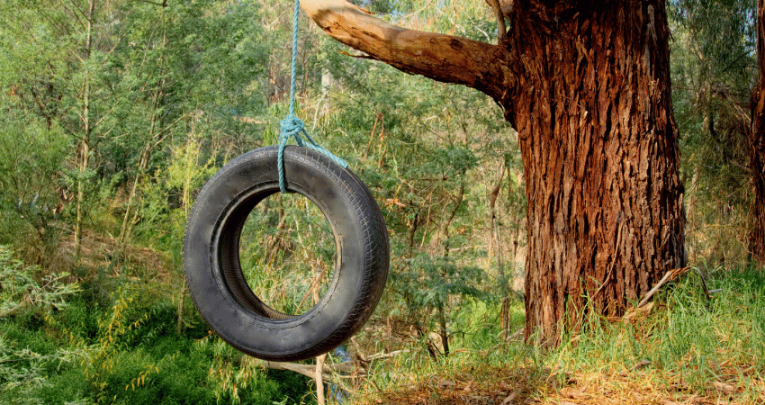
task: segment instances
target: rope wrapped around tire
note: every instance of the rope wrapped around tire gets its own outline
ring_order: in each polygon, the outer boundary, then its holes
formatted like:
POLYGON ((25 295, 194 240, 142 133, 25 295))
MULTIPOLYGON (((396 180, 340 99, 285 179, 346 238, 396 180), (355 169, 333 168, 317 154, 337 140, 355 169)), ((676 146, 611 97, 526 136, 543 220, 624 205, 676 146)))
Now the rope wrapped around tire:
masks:
POLYGON ((287 191, 301 194, 317 205, 328 221, 335 238, 337 257, 334 274, 327 291, 314 307, 300 315, 288 315, 269 307, 252 291, 245 278, 239 258, 239 244, 243 226, 250 212, 267 197, 279 192, 279 175, 277 167, 278 147, 260 148, 238 157, 222 168, 202 189, 191 211, 185 234, 183 254, 186 279, 194 303, 209 326, 224 340, 240 351, 261 359, 273 361, 293 361, 310 358, 332 350, 357 332, 372 314, 382 294, 386 282, 389 263, 389 247, 386 227, 380 210, 371 193, 357 176, 325 155, 303 147, 287 146, 284 150, 284 174, 287 191))

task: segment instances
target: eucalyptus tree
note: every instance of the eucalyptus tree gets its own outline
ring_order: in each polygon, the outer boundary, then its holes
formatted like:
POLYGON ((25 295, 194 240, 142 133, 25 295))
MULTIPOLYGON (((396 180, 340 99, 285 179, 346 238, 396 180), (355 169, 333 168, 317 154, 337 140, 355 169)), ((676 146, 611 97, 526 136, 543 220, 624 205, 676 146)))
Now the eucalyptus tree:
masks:
POLYGON ((15 40, 20 32, 28 30, 11 14, 12 4, 3 3, 0 7, 0 48, 7 50, 0 53, 0 243, 13 244, 19 252, 42 265, 47 265, 60 237, 60 231, 52 225, 60 218, 62 210, 61 184, 55 181, 70 149, 68 137, 51 115, 40 114, 39 106, 47 106, 52 110, 58 108, 54 102, 59 94, 52 81, 46 80, 44 60, 57 53, 57 45, 51 44, 42 49, 31 46, 28 42, 15 40))
MULTIPOLYGON (((75 197, 78 202, 77 216, 81 219, 81 206, 84 189, 83 180, 90 174, 86 172, 91 134, 95 127, 90 103, 94 93, 90 83, 94 67, 84 68, 92 52, 93 39, 92 24, 95 13, 95 4, 71 4, 67 9, 49 8, 41 2, 4 2, 2 12, 5 52, 8 63, 3 63, 3 91, 9 91, 11 96, 5 112, 7 118, 14 117, 22 120, 23 132, 39 132, 14 140, 19 144, 32 144, 35 138, 47 133, 52 134, 57 130, 66 133, 78 142, 79 155, 69 167, 77 169, 66 171, 76 183, 75 197), (46 124, 42 127, 33 124, 41 120, 46 124)), ((81 227, 77 227, 76 235, 79 241, 81 227)), ((27 150, 33 157, 36 151, 27 150)), ((55 173, 49 173, 49 177, 57 177, 55 173)), ((56 139, 58 145, 62 140, 56 139)))
POLYGON ((170 44, 174 13, 167 9, 167 4, 135 3, 124 14, 122 26, 124 40, 117 44, 115 62, 110 70, 113 81, 112 87, 119 97, 130 101, 130 108, 122 108, 115 113, 120 123, 113 140, 103 146, 102 155, 110 164, 102 170, 106 176, 118 174, 117 183, 126 182, 126 199, 118 241, 121 250, 128 243, 134 226, 141 218, 138 201, 140 197, 139 185, 151 167, 153 157, 184 116, 183 112, 173 106, 169 100, 177 86, 177 71, 171 63, 172 59, 168 54, 173 50, 170 44))
POLYGON ((702 252, 713 260, 736 259, 735 255, 747 252, 747 242, 739 230, 746 227, 748 196, 751 192, 750 182, 753 173, 747 166, 749 162, 748 134, 750 130, 750 90, 754 84, 755 14, 755 0, 696 1, 676 0, 670 2, 670 19, 673 31, 672 52, 673 101, 681 135, 681 147, 684 151, 684 173, 691 180, 688 192, 688 248, 691 258, 702 252), (711 222, 715 227, 706 227, 711 222))
POLYGON ((121 14, 117 3, 96 0, 56 1, 12 1, 5 3, 3 18, 8 24, 6 31, 10 36, 5 40, 11 44, 8 52, 11 59, 18 57, 32 61, 26 70, 16 69, 15 80, 9 83, 19 96, 14 108, 33 113, 43 119, 49 129, 58 128, 70 137, 75 149, 70 155, 69 163, 61 170, 69 184, 62 193, 71 193, 74 204, 74 255, 79 255, 87 201, 94 188, 94 181, 97 174, 93 167, 93 160, 97 155, 98 144, 109 135, 116 126, 113 113, 121 105, 121 100, 114 98, 109 89, 107 78, 108 67, 116 45, 121 39, 117 34, 121 14))
POLYGON ((330 36, 364 53, 366 57, 382 61, 408 73, 419 74, 443 82, 466 85, 487 94, 504 109, 504 117, 518 131, 526 180, 528 249, 526 261, 526 335, 554 344, 560 341, 561 326, 578 328, 579 312, 589 304, 594 311, 608 315, 621 315, 631 301, 645 294, 666 271, 685 265, 683 191, 678 172, 678 137, 670 102, 669 35, 665 1, 491 1, 487 15, 497 17, 497 44, 397 27, 379 20, 358 7, 341 0, 304 0, 301 7, 330 36))

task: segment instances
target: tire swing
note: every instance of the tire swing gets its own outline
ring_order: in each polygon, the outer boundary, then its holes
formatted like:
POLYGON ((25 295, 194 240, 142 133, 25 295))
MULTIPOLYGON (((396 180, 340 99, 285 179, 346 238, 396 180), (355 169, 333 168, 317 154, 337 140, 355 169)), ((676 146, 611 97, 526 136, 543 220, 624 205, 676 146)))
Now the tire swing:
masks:
POLYGON ((334 349, 358 331, 373 312, 382 294, 386 282, 389 262, 389 248, 386 228, 380 209, 369 190, 344 162, 317 145, 303 129, 303 123, 294 114, 294 98, 298 4, 296 0, 293 51, 292 91, 289 116, 283 121, 279 145, 256 149, 236 158, 219 170, 203 188, 196 200, 190 214, 184 239, 183 259, 188 287, 196 307, 209 326, 224 340, 240 351, 261 359, 272 361, 295 361, 317 356, 334 349), (308 198, 323 213, 334 235, 336 254, 334 274, 324 294, 312 308, 301 314, 293 315, 280 312, 266 304, 247 283, 240 259, 240 239, 248 216, 259 203, 278 192, 297 193, 308 198), (298 146, 285 146, 290 137, 295 138, 298 146), (301 133, 306 136, 308 143, 300 138, 301 133))

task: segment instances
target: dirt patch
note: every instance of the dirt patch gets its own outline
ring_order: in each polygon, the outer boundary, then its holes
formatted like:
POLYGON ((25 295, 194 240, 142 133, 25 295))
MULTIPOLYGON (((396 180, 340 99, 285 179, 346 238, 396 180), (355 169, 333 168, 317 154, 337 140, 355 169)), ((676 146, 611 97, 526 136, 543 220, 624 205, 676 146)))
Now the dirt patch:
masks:
POLYGON ((162 283, 171 281, 173 265, 168 254, 147 247, 126 246, 120 249, 117 239, 107 235, 102 235, 89 230, 83 230, 79 261, 75 263, 74 235, 70 234, 62 238, 49 267, 51 271, 57 272, 64 271, 71 272, 77 267, 84 269, 86 273, 83 277, 90 275, 99 269, 108 269, 111 276, 118 276, 122 275, 145 278, 162 283))

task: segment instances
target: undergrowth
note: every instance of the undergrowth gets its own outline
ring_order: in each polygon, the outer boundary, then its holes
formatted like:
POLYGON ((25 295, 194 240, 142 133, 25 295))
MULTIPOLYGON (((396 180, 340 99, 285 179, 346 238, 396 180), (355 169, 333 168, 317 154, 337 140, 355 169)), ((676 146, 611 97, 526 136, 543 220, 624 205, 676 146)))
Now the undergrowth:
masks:
MULTIPOLYGON (((286 405, 309 404, 314 402, 307 379, 301 376, 273 373, 246 366, 248 358, 232 349, 210 333, 198 317, 190 320, 181 334, 177 333, 177 305, 165 286, 123 275, 110 275, 109 282, 114 289, 107 296, 81 293, 77 282, 67 282, 69 275, 49 276, 36 266, 28 266, 15 259, 8 248, 0 246, 0 299, 0 404, 207 404, 230 403, 269 405, 276 403, 286 405), (222 378, 215 372, 217 364, 224 364, 231 378, 222 378)), ((95 280, 84 280, 83 284, 93 283, 95 280)))
MULTIPOLYGON (((449 354, 439 344, 440 334, 424 334, 403 320, 404 312, 381 312, 345 347, 363 360, 352 374, 334 375, 327 387, 329 403, 358 404, 507 404, 514 403, 639 404, 685 403, 690 404, 765 404, 765 271, 751 266, 740 266, 732 269, 714 268, 688 272, 678 281, 665 287, 650 306, 618 319, 590 317, 579 333, 564 336, 561 346, 549 350, 524 344, 516 332, 524 326, 524 307, 520 300, 502 302, 486 297, 462 297, 449 313, 449 354), (706 295, 701 275, 705 276, 707 288, 718 292, 706 295)), ((177 304, 166 286, 126 275, 99 272, 89 277, 55 276, 14 259, 8 248, 1 248, 0 265, 4 309, 0 321, 0 403, 5 404, 297 404, 317 403, 311 379, 289 371, 262 370, 259 363, 237 352, 210 332, 195 312, 186 318, 182 334, 177 333, 177 304), (108 294, 83 294, 81 285, 89 285, 108 282, 108 294)), ((329 356, 328 364, 342 362, 338 356, 329 356)))
MULTIPOLYGON (((702 269, 708 289, 720 291, 706 297, 700 273, 690 272, 677 282, 665 288, 650 307, 620 319, 591 318, 579 334, 566 336, 563 343, 555 349, 543 349, 529 346, 520 341, 504 342, 496 320, 498 314, 487 314, 488 319, 463 317, 454 334, 453 344, 456 348, 450 356, 434 362, 415 341, 404 354, 372 365, 370 382, 350 403, 359 404, 393 403, 406 404, 559 403, 568 401, 579 404, 666 403, 706 404, 710 403, 765 404, 765 271, 751 266, 741 266, 733 269, 702 269)), ((522 303, 516 301, 514 311, 522 313, 522 303)), ((465 313, 478 313, 474 307, 465 313)))

